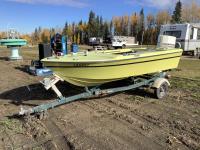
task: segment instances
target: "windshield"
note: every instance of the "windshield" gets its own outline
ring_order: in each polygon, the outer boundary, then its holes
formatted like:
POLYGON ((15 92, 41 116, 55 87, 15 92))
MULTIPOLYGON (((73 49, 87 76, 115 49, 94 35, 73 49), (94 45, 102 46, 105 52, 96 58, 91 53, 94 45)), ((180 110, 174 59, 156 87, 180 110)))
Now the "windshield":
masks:
POLYGON ((166 31, 165 30, 164 35, 175 36, 176 38, 180 38, 181 36, 181 31, 166 31))
POLYGON ((118 39, 114 39, 111 41, 116 42, 122 42, 122 41, 118 39))

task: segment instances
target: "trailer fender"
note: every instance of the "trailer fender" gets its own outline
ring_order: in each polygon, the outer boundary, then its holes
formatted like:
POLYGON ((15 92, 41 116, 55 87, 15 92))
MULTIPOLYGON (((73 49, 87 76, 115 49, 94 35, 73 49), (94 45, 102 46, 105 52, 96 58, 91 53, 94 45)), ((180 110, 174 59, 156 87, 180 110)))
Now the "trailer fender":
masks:
POLYGON ((152 86, 154 88, 159 88, 161 85, 162 84, 165 82, 169 85, 167 86, 170 86, 170 84, 168 80, 164 78, 159 78, 155 80, 152 86))

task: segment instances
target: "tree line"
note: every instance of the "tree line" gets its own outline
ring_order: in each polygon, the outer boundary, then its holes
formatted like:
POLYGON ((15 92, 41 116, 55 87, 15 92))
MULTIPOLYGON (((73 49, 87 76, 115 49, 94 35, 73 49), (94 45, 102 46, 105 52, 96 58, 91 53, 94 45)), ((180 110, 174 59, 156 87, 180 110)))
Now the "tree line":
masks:
MULTIPOLYGON (((32 34, 26 34, 20 37, 27 39, 30 44, 45 43, 49 43, 51 35, 53 35, 58 32, 68 37, 68 40, 74 43, 81 44, 87 44, 90 37, 101 37, 105 40, 112 35, 127 36, 134 36, 140 44, 145 44, 152 45, 157 43, 157 39, 160 29, 161 25, 172 23, 170 24, 180 23, 191 22, 195 23, 200 22, 200 6, 194 1, 187 5, 183 6, 181 1, 179 0, 176 4, 174 11, 172 13, 167 10, 158 11, 157 14, 153 14, 149 13, 145 17, 143 8, 140 12, 135 12, 130 15, 119 16, 115 16, 110 20, 104 20, 102 16, 97 15, 91 10, 89 14, 88 21, 84 21, 80 20, 77 24, 76 22, 70 23, 66 22, 63 28, 59 28, 43 29, 40 27, 36 28, 32 34)), ((0 38, 5 36, 5 32, 0 32, 0 38)))

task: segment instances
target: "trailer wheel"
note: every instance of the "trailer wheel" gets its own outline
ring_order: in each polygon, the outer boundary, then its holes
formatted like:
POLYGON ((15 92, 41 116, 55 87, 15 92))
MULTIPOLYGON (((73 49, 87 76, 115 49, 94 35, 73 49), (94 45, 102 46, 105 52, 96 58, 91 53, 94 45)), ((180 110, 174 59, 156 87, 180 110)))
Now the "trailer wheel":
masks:
POLYGON ((154 95, 155 93, 156 98, 161 99, 165 98, 167 96, 168 90, 169 86, 168 88, 168 83, 167 82, 163 82, 160 86, 161 87, 159 87, 154 90, 154 95))
POLYGON ((126 45, 124 43, 122 46, 122 49, 125 49, 126 47, 126 45))
POLYGON ((194 50, 193 52, 193 56, 196 57, 197 55, 197 50, 194 50))

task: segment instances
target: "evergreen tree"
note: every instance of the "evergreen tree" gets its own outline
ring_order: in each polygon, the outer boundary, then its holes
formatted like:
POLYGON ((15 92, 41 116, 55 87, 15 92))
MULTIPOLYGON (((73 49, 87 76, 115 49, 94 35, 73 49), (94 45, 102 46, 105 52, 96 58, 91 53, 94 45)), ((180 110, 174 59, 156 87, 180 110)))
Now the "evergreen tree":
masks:
POLYGON ((75 43, 76 41, 76 34, 75 36, 76 32, 75 34, 76 30, 75 23, 73 21, 72 26, 72 42, 75 43))
POLYGON ((66 36, 67 36, 68 26, 68 22, 66 22, 64 27, 63 30, 62 34, 66 36))
POLYGON ((83 28, 83 24, 82 19, 79 23, 79 33, 80 39, 80 43, 83 44, 83 31, 84 33, 83 28))
POLYGON ((176 3, 175 9, 173 13, 171 22, 174 23, 181 23, 182 21, 181 15, 182 11, 182 4, 180 0, 176 3))
POLYGON ((100 31, 99 36, 102 37, 104 36, 104 28, 103 19, 101 15, 99 23, 100 25, 99 24, 100 28, 99 26, 99 33, 100 31))
POLYGON ((100 35, 100 17, 98 16, 96 17, 95 26, 95 33, 98 38, 100 35))
POLYGON ((109 26, 108 22, 104 22, 104 33, 103 31, 104 35, 104 39, 107 39, 108 38, 110 34, 109 30, 109 26))
POLYGON ((39 38, 39 33, 37 28, 35 28, 34 35, 33 34, 34 39, 33 37, 34 41, 34 44, 37 44, 39 42, 40 36, 39 38))
POLYGON ((140 12, 139 24, 138 29, 138 37, 137 38, 140 44, 142 44, 143 40, 144 33, 145 29, 144 18, 144 12, 143 7, 140 12))
POLYGON ((96 31, 95 26, 96 28, 96 22, 95 13, 92 11, 90 11, 89 15, 88 28, 88 33, 89 37, 95 37, 96 36, 96 32, 94 31, 96 31))
POLYGON ((53 36, 55 33, 55 29, 54 28, 50 28, 50 36, 53 36))
POLYGON ((110 22, 110 26, 109 30, 111 35, 114 35, 114 29, 112 19, 110 22))
POLYGON ((39 26, 38 29, 38 30, 39 35, 42 31, 42 27, 39 26))
POLYGON ((89 37, 88 32, 88 25, 85 21, 83 24, 83 40, 84 44, 88 44, 89 41, 88 40, 89 37))

